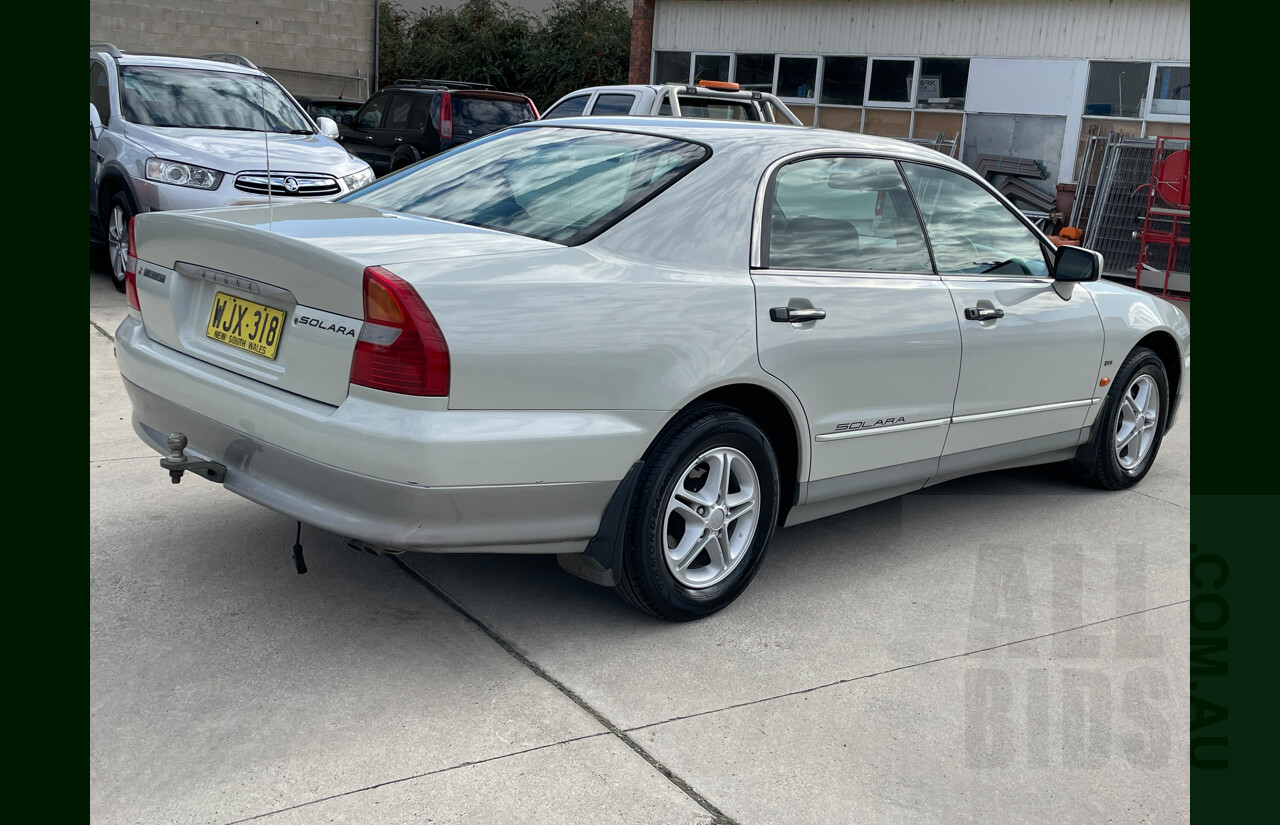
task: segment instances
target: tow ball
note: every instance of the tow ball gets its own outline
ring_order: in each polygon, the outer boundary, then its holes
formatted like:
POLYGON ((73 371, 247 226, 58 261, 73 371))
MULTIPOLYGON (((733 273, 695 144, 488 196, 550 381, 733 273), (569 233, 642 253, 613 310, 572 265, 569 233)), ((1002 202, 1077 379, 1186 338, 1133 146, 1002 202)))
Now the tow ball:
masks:
POLYGON ((167 438, 167 445, 170 451, 168 455, 160 460, 161 467, 168 470, 173 484, 180 483, 183 473, 190 471, 216 483, 223 483, 226 473, 226 467, 218 463, 194 458, 185 454, 185 450, 188 444, 188 439, 183 433, 171 433, 167 438))

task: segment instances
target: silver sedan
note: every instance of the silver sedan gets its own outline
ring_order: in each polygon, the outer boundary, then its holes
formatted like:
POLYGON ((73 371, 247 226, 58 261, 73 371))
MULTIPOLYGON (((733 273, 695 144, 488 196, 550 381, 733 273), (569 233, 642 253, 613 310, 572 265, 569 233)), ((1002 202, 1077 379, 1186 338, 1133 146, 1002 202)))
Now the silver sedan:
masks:
POLYGON ((888 139, 777 125, 633 118, 551 120, 512 128, 398 173, 336 202, 140 215, 129 235, 128 316, 118 331, 118 363, 132 402, 134 428, 176 480, 193 472, 295 520, 334 532, 371 551, 553 553, 570 572, 609 587, 643 610, 674 621, 705 617, 738 598, 758 570, 774 531, 976 472, 1048 462, 1070 462, 1081 476, 1112 490, 1137 484, 1149 470, 1189 383, 1189 324, 1176 308, 1148 294, 1100 279, 1100 256, 1076 247, 1057 248, 972 170, 931 150, 888 139))

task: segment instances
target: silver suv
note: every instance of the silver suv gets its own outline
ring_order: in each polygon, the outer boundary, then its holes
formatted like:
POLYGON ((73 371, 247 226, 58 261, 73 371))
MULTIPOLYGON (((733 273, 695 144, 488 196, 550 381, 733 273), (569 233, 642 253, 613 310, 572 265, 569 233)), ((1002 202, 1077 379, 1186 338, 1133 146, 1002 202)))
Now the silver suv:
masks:
POLYGON ((550 107, 540 119, 586 116, 660 116, 784 123, 800 126, 805 125, 774 94, 754 90, 742 91, 736 83, 703 81, 697 86, 678 84, 641 84, 600 86, 581 89, 564 96, 550 107))
POLYGON ((335 139, 339 129, 330 118, 312 119, 274 79, 237 55, 209 55, 201 59, 124 53, 110 44, 90 44, 90 236, 106 240, 116 289, 124 291, 124 264, 129 220, 141 212, 264 203, 271 198, 322 199, 345 194, 374 180, 369 164, 350 155, 335 139))

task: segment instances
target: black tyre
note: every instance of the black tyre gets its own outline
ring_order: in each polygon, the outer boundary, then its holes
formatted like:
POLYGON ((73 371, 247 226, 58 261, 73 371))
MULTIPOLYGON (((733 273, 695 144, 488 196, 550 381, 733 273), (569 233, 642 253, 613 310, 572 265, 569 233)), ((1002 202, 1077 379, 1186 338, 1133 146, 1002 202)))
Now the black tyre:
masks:
POLYGON ((112 280, 117 291, 124 292, 126 288, 125 277, 125 261, 127 253, 127 244, 129 223, 136 212, 127 193, 118 191, 110 199, 105 217, 105 233, 112 280))
POLYGON ((748 586, 764 557, 777 521, 779 480, 776 457, 768 438, 750 418, 727 406, 709 406, 693 410, 668 429, 648 452, 628 522, 618 594, 638 608, 666 620, 685 621, 710 615, 729 605, 748 586))
POLYGON ((1092 452, 1092 467, 1085 467, 1088 477, 1098 486, 1112 490, 1123 489, 1138 483, 1149 471, 1161 445, 1169 408, 1169 392, 1167 372, 1162 361, 1153 351, 1140 347, 1132 351, 1122 364, 1095 422, 1092 443, 1088 446, 1092 452))

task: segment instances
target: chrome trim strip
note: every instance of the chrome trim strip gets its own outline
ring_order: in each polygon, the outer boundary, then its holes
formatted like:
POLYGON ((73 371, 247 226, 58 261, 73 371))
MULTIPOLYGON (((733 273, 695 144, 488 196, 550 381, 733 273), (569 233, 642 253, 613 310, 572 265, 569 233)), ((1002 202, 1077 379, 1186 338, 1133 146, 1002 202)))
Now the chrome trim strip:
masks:
POLYGON ((951 423, 966 423, 1014 416, 1077 407, 1089 406, 1097 402, 1093 399, 1082 400, 1056 403, 987 413, 953 417, 951 423))
POLYGON ((826 433, 815 436, 815 441, 825 442, 870 435, 898 432, 942 426, 950 423, 952 419, 938 419, 926 421, 915 422, 854 430, 826 433))
POLYGON ((218 285, 234 288, 253 294, 296 304, 298 303, 292 292, 286 289, 226 272, 180 261, 175 264, 174 269, 178 274, 188 277, 205 280, 218 285))

